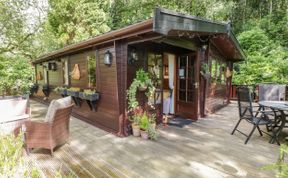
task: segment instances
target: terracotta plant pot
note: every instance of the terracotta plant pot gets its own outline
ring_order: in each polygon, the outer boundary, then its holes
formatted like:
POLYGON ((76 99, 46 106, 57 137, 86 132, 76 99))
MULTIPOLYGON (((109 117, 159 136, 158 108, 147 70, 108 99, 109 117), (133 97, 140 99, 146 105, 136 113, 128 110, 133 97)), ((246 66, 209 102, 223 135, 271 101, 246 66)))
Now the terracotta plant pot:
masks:
POLYGON ((140 130, 141 136, 143 139, 148 140, 149 137, 148 132, 149 131, 140 130))
POLYGON ((139 125, 132 124, 132 128, 133 136, 138 137, 140 136, 140 129, 139 125))

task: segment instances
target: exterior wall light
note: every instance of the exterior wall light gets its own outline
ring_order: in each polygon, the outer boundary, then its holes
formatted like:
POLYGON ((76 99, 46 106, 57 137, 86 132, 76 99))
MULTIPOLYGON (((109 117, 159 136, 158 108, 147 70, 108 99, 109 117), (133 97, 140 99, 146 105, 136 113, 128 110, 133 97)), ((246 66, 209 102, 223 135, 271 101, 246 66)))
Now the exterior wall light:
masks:
POLYGON ((202 48, 203 51, 206 51, 208 47, 208 45, 207 44, 203 44, 201 48, 202 48))
POLYGON ((112 61, 113 57, 111 52, 108 50, 104 53, 104 64, 108 66, 111 66, 112 65, 112 61))

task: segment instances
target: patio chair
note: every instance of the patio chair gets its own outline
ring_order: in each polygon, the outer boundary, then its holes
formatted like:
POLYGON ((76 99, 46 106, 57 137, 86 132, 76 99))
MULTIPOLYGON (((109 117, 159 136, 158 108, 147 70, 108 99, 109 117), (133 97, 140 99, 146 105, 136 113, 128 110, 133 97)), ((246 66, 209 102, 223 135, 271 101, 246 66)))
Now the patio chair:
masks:
POLYGON ((251 94, 249 88, 245 87, 241 87, 237 88, 237 94, 239 111, 239 115, 240 119, 239 120, 235 126, 231 134, 232 136, 236 130, 237 131, 248 138, 244 141, 246 145, 254 132, 256 127, 261 137, 263 135, 262 132, 270 136, 272 136, 266 132, 262 131, 259 126, 262 125, 270 125, 273 123, 272 122, 266 114, 265 111, 261 111, 258 109, 255 113, 253 110, 251 94), (253 127, 249 134, 247 135, 238 129, 239 124, 242 120, 246 120, 249 123, 253 125, 253 127), (257 115, 261 114, 260 115, 260 116, 257 115))
POLYGON ((50 149, 51 153, 51 156, 53 156, 53 149, 57 146, 61 145, 68 141, 69 137, 69 127, 70 117, 72 110, 74 104, 71 104, 71 97, 67 97, 65 98, 51 101, 44 121, 29 121, 25 122, 25 140, 26 148, 28 155, 32 148, 41 148, 50 149))

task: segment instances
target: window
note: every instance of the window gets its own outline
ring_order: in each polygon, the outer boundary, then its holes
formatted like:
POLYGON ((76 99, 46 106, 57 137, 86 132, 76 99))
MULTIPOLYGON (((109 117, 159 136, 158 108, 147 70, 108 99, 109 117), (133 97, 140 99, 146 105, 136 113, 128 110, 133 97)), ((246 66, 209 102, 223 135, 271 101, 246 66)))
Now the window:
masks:
POLYGON ((162 54, 148 53, 148 73, 149 73, 152 80, 153 84, 156 89, 154 94, 152 98, 149 98, 149 102, 155 104, 160 104, 162 101, 162 79, 163 71, 162 54))
POLYGON ((96 58, 93 56, 89 56, 87 57, 87 61, 88 77, 88 87, 96 87, 96 58))
POLYGON ((223 61, 217 58, 213 57, 212 58, 210 61, 210 65, 211 79, 211 83, 224 84, 225 84, 226 80, 225 75, 225 71, 227 66, 226 62, 223 61))

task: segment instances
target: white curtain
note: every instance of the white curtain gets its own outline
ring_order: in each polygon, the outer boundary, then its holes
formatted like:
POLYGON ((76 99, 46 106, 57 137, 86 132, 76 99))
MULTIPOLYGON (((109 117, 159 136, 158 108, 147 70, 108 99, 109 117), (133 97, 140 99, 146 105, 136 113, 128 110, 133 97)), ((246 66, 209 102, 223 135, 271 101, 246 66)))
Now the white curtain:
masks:
POLYGON ((168 65, 169 75, 169 87, 172 91, 170 102, 170 106, 169 109, 171 114, 174 114, 174 91, 175 93, 174 88, 174 72, 175 56, 171 54, 169 54, 168 57, 168 63, 169 67, 168 65))

